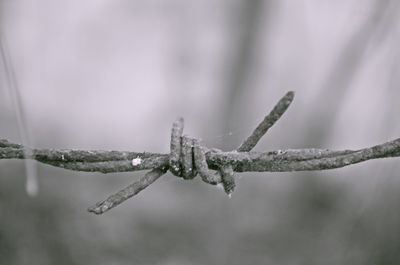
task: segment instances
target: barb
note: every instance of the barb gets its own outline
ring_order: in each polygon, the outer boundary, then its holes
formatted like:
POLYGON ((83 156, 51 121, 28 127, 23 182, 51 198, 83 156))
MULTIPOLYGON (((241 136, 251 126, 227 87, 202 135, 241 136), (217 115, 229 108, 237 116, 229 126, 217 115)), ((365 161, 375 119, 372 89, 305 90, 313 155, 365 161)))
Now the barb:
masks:
POLYGON ((258 142, 267 131, 278 121, 288 108, 292 102, 294 98, 294 91, 289 91, 285 96, 281 98, 281 99, 273 109, 256 128, 253 132, 237 149, 238 152, 247 152, 253 149, 258 142))
POLYGON ((168 166, 163 168, 157 168, 147 173, 141 178, 125 188, 114 194, 110 196, 105 200, 100 202, 93 206, 88 208, 88 211, 97 214, 102 214, 111 209, 117 206, 126 200, 132 197, 137 194, 148 186, 155 182, 155 181, 167 172, 168 166))
POLYGON ((173 174, 181 177, 180 155, 181 157, 181 136, 183 132, 183 128, 184 124, 183 118, 180 118, 175 122, 173 124, 171 136, 171 142, 170 146, 171 154, 169 159, 170 161, 170 169, 173 174))
POLYGON ((31 158, 43 163, 70 170, 105 173, 134 171, 149 169, 153 169, 137 181, 113 195, 89 208, 90 212, 101 214, 111 209, 140 192, 164 174, 167 170, 171 170, 171 165, 175 165, 177 170, 174 174, 185 179, 192 179, 197 171, 204 181, 213 185, 223 182, 226 193, 231 194, 235 186, 233 172, 281 172, 323 170, 343 167, 373 159, 396 157, 400 157, 400 138, 381 144, 358 150, 344 150, 334 151, 327 149, 294 149, 265 152, 254 152, 250 151, 264 134, 282 115, 293 99, 293 94, 289 92, 262 122, 253 133, 238 150, 226 152, 216 149, 209 149, 200 145, 198 139, 182 136, 183 128, 183 120, 178 120, 173 127, 171 140, 171 154, 147 153, 112 151, 56 150, 52 149, 32 149, 25 146, 0 139, 0 159, 25 159, 24 149, 31 153, 31 158), (216 170, 219 174, 213 174, 212 170, 216 170))
MULTIPOLYGON (((238 152, 247 152, 251 151, 262 137, 281 117, 286 111, 290 105, 294 98, 294 91, 288 91, 279 101, 272 110, 256 128, 253 132, 236 150, 238 152)), ((226 165, 222 167, 218 172, 222 179, 223 187, 225 191, 230 198, 236 186, 234 178, 234 170, 232 165, 226 165)))
POLYGON ((219 173, 221 175, 223 186, 225 191, 228 195, 230 197, 234 190, 236 186, 234 178, 234 173, 233 168, 231 165, 227 165, 220 168, 219 173))

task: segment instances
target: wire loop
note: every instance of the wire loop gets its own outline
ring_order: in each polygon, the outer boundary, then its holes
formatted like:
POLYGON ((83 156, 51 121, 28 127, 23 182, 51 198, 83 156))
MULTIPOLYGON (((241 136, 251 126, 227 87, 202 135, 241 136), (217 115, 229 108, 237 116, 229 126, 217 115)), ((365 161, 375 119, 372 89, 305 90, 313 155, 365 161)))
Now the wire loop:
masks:
POLYGON ((209 150, 201 145, 199 140, 185 135, 182 136, 184 123, 182 118, 180 118, 173 123, 171 134, 170 156, 169 165, 171 173, 176 176, 185 179, 193 179, 198 173, 204 182, 212 185, 216 185, 224 182, 220 174, 216 171, 210 170, 206 161, 206 152, 209 150))

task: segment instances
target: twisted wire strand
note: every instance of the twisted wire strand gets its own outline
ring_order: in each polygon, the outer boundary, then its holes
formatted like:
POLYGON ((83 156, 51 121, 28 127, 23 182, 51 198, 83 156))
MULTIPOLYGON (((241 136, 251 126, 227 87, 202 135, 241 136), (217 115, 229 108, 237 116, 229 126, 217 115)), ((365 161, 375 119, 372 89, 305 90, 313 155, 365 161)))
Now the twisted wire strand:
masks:
MULTIPOLYGON (((219 166, 231 164, 234 165, 234 172, 281 172, 323 170, 343 167, 373 159, 399 157, 400 155, 400 138, 381 144, 357 150, 336 150, 309 148, 310 149, 294 149, 280 150, 265 152, 218 152, 213 149, 207 149, 205 154, 207 163, 210 169, 218 170, 219 166)), ((31 149, 33 154, 31 158, 42 163, 58 167, 76 171, 108 173, 128 172, 151 169, 169 165, 169 154, 128 152, 114 151, 97 151, 41 149, 31 149), (132 165, 132 159, 140 158, 142 162, 136 165, 132 165), (88 162, 81 161, 87 158, 88 162)), ((5 148, 0 146, 0 159, 25 159, 22 148, 17 148, 9 147, 7 143, 5 148)), ((19 145, 3 139, 0 142, 4 145, 6 141, 11 145, 19 145)))
POLYGON ((151 169, 148 173, 125 188, 92 206, 87 210, 96 214, 101 214, 115 207, 138 193, 153 183, 169 170, 175 175, 184 179, 192 179, 199 174, 203 181, 213 185, 222 183, 227 194, 231 194, 235 187, 233 172, 278 172, 323 170, 343 167, 373 159, 396 157, 400 157, 400 138, 381 144, 358 150, 343 150, 335 151, 327 149, 293 149, 264 152, 252 152, 251 150, 265 133, 285 112, 293 99, 293 93, 289 91, 279 102, 247 139, 235 150, 226 152, 216 149, 209 149, 201 145, 198 139, 183 135, 183 118, 178 119, 173 125, 171 133, 171 147, 170 154, 164 154, 143 152, 99 151, 40 149, 34 149, 0 138, 0 159, 33 159, 43 163, 62 168, 79 171, 108 173, 133 171, 151 169), (30 156, 26 157, 25 150, 29 150, 30 156))

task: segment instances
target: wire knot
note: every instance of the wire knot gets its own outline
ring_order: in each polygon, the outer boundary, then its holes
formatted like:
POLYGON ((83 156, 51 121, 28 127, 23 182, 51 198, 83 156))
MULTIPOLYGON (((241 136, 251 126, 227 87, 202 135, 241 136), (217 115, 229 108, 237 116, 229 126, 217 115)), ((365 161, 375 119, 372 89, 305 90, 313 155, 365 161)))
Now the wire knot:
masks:
POLYGON ((233 192, 235 185, 233 177, 233 170, 231 166, 221 166, 217 172, 209 169, 206 159, 206 154, 209 150, 201 145, 198 139, 183 135, 183 131, 184 123, 183 118, 180 118, 173 123, 171 135, 170 155, 169 162, 169 171, 176 176, 185 179, 192 179, 199 175, 202 179, 205 182, 212 185, 222 184, 226 193, 230 194, 233 192))
MULTIPOLYGON (((230 196, 235 187, 235 183, 233 175, 234 170, 243 171, 243 168, 238 167, 237 161, 224 159, 216 160, 216 156, 224 157, 224 152, 217 149, 208 149, 200 145, 199 140, 183 135, 184 122, 182 117, 173 123, 171 138, 171 150, 167 161, 162 159, 162 164, 154 167, 154 160, 151 164, 152 170, 146 173, 143 177, 104 200, 89 208, 88 210, 96 214, 101 214, 115 207, 138 193, 150 185, 169 170, 175 175, 187 179, 193 179, 198 173, 204 182, 214 185, 222 185, 226 193, 230 196), (212 163, 212 168, 218 170, 210 170, 206 160, 212 163)), ((275 123, 280 118, 290 105, 294 97, 294 93, 289 91, 278 103, 273 109, 256 128, 250 136, 234 151, 238 153, 245 152, 250 152, 261 138, 275 123)), ((138 165, 142 165, 142 169, 146 169, 139 157, 131 161, 130 169, 138 165)), ((0 139, 0 148, 5 144, 0 139)), ((122 156, 126 160, 126 152, 122 156)), ((89 159, 93 160, 92 152, 89 159)), ((90 171, 94 171, 92 167, 89 167, 90 171)), ((281 166, 277 170, 282 171, 281 166)), ((104 164, 102 159, 99 163, 104 164)), ((118 158, 116 162, 121 163, 118 158)), ((98 163, 88 163, 92 165, 98 163)), ((122 164, 118 164, 119 169, 122 164)), ((79 160, 79 166, 82 166, 79 160)), ((270 163, 269 159, 266 163, 270 163)))

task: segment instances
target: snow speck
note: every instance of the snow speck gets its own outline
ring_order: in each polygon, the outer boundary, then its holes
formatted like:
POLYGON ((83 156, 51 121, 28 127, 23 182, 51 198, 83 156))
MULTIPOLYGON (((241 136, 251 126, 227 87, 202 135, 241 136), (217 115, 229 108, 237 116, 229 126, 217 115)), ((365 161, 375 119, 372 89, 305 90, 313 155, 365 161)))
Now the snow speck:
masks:
POLYGON ((224 188, 222 183, 219 183, 215 186, 219 189, 224 190, 224 188))
POLYGON ((135 166, 140 165, 142 163, 142 159, 139 157, 132 159, 132 165, 135 166))

